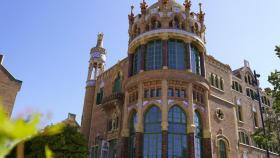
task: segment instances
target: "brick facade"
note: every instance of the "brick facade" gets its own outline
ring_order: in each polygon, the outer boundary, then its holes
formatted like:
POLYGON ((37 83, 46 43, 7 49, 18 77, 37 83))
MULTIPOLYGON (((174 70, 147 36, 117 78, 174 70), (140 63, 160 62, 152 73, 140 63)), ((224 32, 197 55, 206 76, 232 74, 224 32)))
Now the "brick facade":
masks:
POLYGON ((9 72, 2 64, 3 59, 3 55, 0 54, 0 104, 3 104, 4 109, 7 113, 8 116, 11 116, 13 109, 15 101, 17 94, 20 90, 22 83, 22 81, 15 79, 9 72))
MULTIPOLYGON (((84 106, 82 128, 90 133, 84 132, 85 135, 89 135, 89 147, 95 146, 97 138, 109 142, 115 139, 118 143, 118 158, 128 158, 128 138, 133 130, 135 135, 135 158, 143 158, 143 146, 144 142, 143 138, 145 119, 145 114, 153 107, 158 107, 161 113, 162 149, 162 158, 168 158, 168 148, 169 112, 172 107, 176 106, 180 108, 182 112, 186 114, 187 154, 187 158, 195 158, 196 146, 194 137, 197 131, 194 116, 199 115, 201 119, 202 137, 201 149, 203 158, 219 158, 220 149, 219 142, 224 142, 226 150, 227 158, 238 158, 247 154, 250 157, 264 157, 265 151, 254 146, 254 144, 251 138, 249 143, 240 142, 239 133, 241 131, 248 133, 249 138, 256 129, 252 114, 260 115, 257 101, 248 96, 245 89, 249 88, 256 92, 256 86, 252 85, 248 82, 247 75, 252 76, 252 71, 247 61, 240 69, 232 70, 230 66, 219 61, 213 57, 207 54, 205 43, 205 34, 204 13, 201 9, 197 14, 190 13, 190 5, 188 0, 183 6, 172 0, 160 1, 147 9, 145 2, 141 3, 142 14, 136 17, 132 12, 129 16, 129 38, 128 57, 120 61, 115 65, 109 69, 97 75, 94 80, 95 84, 95 88, 94 92, 86 92, 85 105, 92 106, 92 116, 84 106), (168 41, 175 39, 182 42, 184 49, 185 70, 171 69, 168 65, 169 58, 168 53, 168 41), (161 53, 162 68, 146 71, 146 55, 149 41, 160 40, 162 44, 161 53), (141 52, 140 71, 132 75, 134 54, 140 47, 141 52), (112 92, 115 82, 117 76, 121 76, 121 90, 117 92, 112 92), (103 99, 101 104, 96 104, 96 96, 103 89, 103 99), (237 92, 234 87, 232 81, 239 82, 243 90, 242 92, 237 92), (238 120, 237 111, 239 106, 242 107, 242 121, 238 120), (131 115, 136 112, 137 116, 137 120, 134 126, 134 130, 131 127, 133 121, 131 115), (91 124, 88 124, 85 118, 91 118, 91 124), (169 95, 172 93, 170 89, 174 90, 176 95, 169 95), (192 48, 197 48, 197 53, 192 48), (195 66, 200 71, 194 70, 195 66), (90 101, 86 99, 89 95, 90 101), (154 93, 157 89, 159 93, 154 93), (115 96, 125 96, 120 98, 115 96)), ((260 95, 267 97, 271 104, 272 98, 262 91, 260 95)), ((105 49, 98 45, 93 50, 102 50, 105 49)), ((261 126, 260 117, 257 117, 257 123, 261 126)), ((272 158, 278 157, 275 153, 271 153, 272 158)), ((94 62, 100 62, 97 58, 94 62)))

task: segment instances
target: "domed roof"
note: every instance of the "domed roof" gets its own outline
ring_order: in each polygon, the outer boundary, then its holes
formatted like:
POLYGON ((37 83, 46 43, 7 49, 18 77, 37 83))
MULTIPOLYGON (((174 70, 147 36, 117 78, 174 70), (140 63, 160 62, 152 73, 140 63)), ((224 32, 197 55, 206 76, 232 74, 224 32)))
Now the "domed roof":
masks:
POLYGON ((178 30, 182 31, 189 32, 200 38, 205 42, 205 30, 206 28, 204 24, 204 17, 205 13, 201 10, 201 3, 200 6, 200 11, 197 13, 191 12, 191 0, 185 0, 184 4, 180 4, 175 1, 177 0, 159 0, 155 3, 148 7, 148 6, 145 0, 140 3, 141 13, 135 16, 133 12, 133 5, 132 8, 131 13, 128 17, 129 21, 129 30, 130 42, 135 38, 140 35, 144 33, 161 29, 178 30))

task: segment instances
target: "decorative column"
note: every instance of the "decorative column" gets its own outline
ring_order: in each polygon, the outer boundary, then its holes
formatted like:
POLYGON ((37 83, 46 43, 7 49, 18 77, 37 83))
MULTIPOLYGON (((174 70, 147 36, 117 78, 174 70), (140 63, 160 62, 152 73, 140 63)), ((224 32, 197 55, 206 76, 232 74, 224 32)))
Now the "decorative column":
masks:
POLYGON ((162 129, 162 158, 167 158, 168 156, 168 97, 167 99, 168 84, 167 80, 163 80, 162 83, 162 125, 161 123, 162 129))
POLYGON ((129 93, 127 92, 125 92, 125 99, 123 109, 123 120, 122 133, 121 144, 121 148, 118 156, 122 157, 123 158, 127 158, 128 156, 128 139, 129 135, 128 120, 128 105, 129 93))
POLYGON ((211 133, 211 124, 210 119, 211 119, 210 115, 209 98, 209 92, 206 90, 204 94, 205 102, 205 106, 207 109, 207 118, 206 116, 204 123, 205 121, 205 126, 203 132, 203 141, 202 146, 203 144, 203 152, 204 158, 212 158, 212 146, 211 139, 212 141, 211 136, 212 138, 211 133))
POLYGON ((186 70, 189 72, 193 71, 191 69, 191 45, 188 41, 186 44, 185 42, 185 56, 186 70))
POLYGON ((168 69, 168 37, 166 37, 162 39, 162 45, 163 43, 162 51, 163 55, 162 53, 163 68, 164 69, 168 69))
POLYGON ((133 68, 133 54, 129 53, 128 56, 128 76, 132 76, 133 68))
POLYGON ((204 77, 206 77, 205 68, 205 53, 203 53, 205 52, 201 53, 200 64, 201 62, 201 75, 204 77))
POLYGON ((143 158, 143 135, 144 129, 143 124, 143 85, 144 84, 140 83, 138 89, 138 95, 137 112, 137 120, 136 135, 136 146, 135 157, 138 158, 143 158))
POLYGON ((145 56, 146 46, 143 42, 143 44, 141 44, 140 48, 141 46, 141 61, 140 72, 143 72, 145 69, 145 56))
POLYGON ((195 154, 194 141, 194 136, 195 128, 194 121, 193 117, 194 118, 193 99, 193 94, 192 85, 190 82, 187 86, 187 91, 188 105, 188 112, 187 127, 187 132, 188 140, 187 138, 188 150, 188 158, 195 158, 195 154))

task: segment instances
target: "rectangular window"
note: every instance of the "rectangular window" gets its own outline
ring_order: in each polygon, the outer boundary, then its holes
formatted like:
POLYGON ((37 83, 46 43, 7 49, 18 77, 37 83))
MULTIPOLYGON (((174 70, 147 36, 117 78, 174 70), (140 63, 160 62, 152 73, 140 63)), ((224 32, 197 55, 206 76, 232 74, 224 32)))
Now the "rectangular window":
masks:
POLYGON ((161 95, 161 90, 162 89, 158 88, 156 90, 156 97, 160 97, 161 95))
POLYGON ((253 114, 254 123, 255 127, 260 127, 258 125, 258 121, 257 114, 255 111, 253 114))
POLYGON ((180 89, 175 89, 175 95, 176 97, 180 97, 180 89))
POLYGON ((151 89, 150 92, 150 97, 155 97, 155 89, 151 89))
POLYGON ((237 105, 237 115, 238 121, 243 121, 242 114, 242 107, 239 105, 237 105))
POLYGON ((144 91, 144 98, 149 98, 149 91, 150 90, 146 89, 144 91))
POLYGON ((172 97, 173 95, 174 97, 174 93, 173 88, 169 88, 168 91, 168 96, 172 97))
POLYGON ((183 88, 181 91, 180 97, 182 98, 186 98, 186 92, 183 88))

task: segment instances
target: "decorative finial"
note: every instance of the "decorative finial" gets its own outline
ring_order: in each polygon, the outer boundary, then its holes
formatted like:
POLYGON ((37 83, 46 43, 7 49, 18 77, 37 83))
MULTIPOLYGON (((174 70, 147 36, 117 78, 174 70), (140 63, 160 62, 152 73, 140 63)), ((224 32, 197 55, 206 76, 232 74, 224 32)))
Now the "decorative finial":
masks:
POLYGON ((185 0, 184 7, 185 5, 185 10, 188 11, 190 11, 191 5, 191 1, 189 0, 185 0))
POLYGON ((168 2, 168 0, 162 0, 164 5, 166 5, 168 2))
POLYGON ((135 6, 131 5, 131 15, 134 16, 133 11, 134 7, 135 6))
POLYGON ((133 11, 134 7, 135 6, 131 5, 131 14, 129 15, 128 16, 130 27, 134 22, 134 15, 133 11))
POLYGON ((204 18, 205 14, 202 10, 202 3, 199 3, 199 10, 200 10, 198 14, 198 16, 200 23, 202 23, 203 25, 204 21, 204 18))
POLYGON ((98 33, 98 37, 96 47, 103 47, 103 38, 104 34, 101 32, 102 33, 98 33))
POLYGON ((148 6, 146 2, 145 1, 145 0, 142 1, 144 2, 140 3, 141 12, 142 14, 146 14, 146 10, 148 6))
POLYGON ((200 13, 204 13, 202 11, 202 3, 199 3, 199 4, 200 13))

